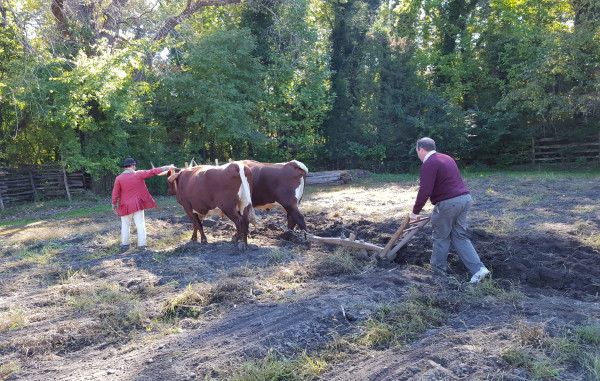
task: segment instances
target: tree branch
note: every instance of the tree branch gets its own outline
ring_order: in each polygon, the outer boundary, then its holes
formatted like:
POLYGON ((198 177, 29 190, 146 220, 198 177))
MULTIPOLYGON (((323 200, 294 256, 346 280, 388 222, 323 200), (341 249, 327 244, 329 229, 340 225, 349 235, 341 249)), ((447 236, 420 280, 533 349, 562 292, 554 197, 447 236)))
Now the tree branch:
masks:
POLYGON ((170 18, 156 33, 154 36, 154 41, 159 41, 165 38, 168 34, 172 32, 176 26, 180 24, 184 20, 189 18, 200 9, 209 6, 219 6, 237 4, 241 3, 241 0, 200 0, 196 1, 188 0, 185 9, 179 14, 170 18))

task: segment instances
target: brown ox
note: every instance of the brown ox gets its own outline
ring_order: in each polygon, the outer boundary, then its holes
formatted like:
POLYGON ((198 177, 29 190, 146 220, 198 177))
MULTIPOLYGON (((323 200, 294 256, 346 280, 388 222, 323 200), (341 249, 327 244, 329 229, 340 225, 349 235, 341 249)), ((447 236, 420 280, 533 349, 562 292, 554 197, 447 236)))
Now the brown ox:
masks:
POLYGON ((303 230, 307 229, 304 217, 299 210, 299 204, 302 198, 308 170, 304 164, 295 160, 285 163, 263 163, 251 160, 244 160, 241 162, 252 170, 252 204, 255 209, 264 209, 268 210, 276 206, 282 207, 287 213, 287 226, 290 230, 283 235, 287 239, 291 238, 291 232, 297 224, 303 230))
POLYGON ((230 163, 220 166, 203 165, 190 168, 169 170, 167 179, 170 195, 176 195, 177 202, 181 204, 193 225, 192 241, 197 241, 197 231, 200 231, 201 243, 207 243, 201 220, 207 215, 224 214, 236 225, 236 234, 234 239, 242 249, 247 247, 248 224, 250 220, 254 221, 255 215, 251 200, 252 172, 246 167, 237 163, 230 163))

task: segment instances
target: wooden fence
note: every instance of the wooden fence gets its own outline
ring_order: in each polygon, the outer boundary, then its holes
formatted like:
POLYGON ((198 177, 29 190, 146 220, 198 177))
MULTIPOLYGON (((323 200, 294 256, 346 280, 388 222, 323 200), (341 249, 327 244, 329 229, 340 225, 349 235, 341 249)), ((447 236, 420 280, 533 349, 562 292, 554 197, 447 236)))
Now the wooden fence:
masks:
POLYGON ((91 180, 89 176, 80 171, 69 173, 63 165, 59 164, 48 164, 44 165, 20 165, 16 168, 0 167, 0 207, 5 208, 8 204, 26 201, 36 201, 43 198, 60 197, 66 197, 71 201, 71 195, 75 193, 81 193, 90 188, 91 184, 91 180))
POLYGON ((575 142, 571 140, 550 138, 532 138, 532 163, 560 163, 577 162, 600 161, 600 132, 597 136, 591 136, 587 137, 580 142, 575 142))

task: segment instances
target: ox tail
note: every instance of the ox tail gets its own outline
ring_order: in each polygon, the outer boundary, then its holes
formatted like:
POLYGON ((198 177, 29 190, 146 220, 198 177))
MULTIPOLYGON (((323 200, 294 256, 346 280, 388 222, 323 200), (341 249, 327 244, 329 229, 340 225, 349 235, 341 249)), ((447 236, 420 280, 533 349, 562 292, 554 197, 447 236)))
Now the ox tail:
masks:
POLYGON ((294 163, 302 170, 306 173, 310 172, 309 171, 306 165, 303 163, 297 160, 293 160, 290 162, 294 163))
POLYGON ((262 227, 263 225, 262 221, 256 214, 252 204, 251 197, 251 190, 250 183, 245 173, 245 166, 241 162, 237 162, 238 167, 241 181, 241 185, 238 194, 238 198, 240 203, 239 208, 242 216, 255 226, 262 227))
POLYGON ((289 163, 293 163, 297 166, 296 169, 300 174, 300 182, 299 186, 295 189, 295 196, 297 200, 298 205, 299 205, 303 197, 306 180, 307 173, 309 172, 307 166, 303 163, 297 160, 293 160, 289 163))

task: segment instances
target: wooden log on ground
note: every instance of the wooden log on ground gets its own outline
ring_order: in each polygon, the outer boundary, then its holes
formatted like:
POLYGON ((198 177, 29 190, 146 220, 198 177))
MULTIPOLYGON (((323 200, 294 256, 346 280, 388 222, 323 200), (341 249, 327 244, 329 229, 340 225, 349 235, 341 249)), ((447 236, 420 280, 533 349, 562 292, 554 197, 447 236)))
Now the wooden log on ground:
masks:
POLYGON ((323 172, 310 172, 307 174, 306 183, 308 185, 337 185, 346 184, 352 181, 352 175, 347 171, 327 171, 323 172))

